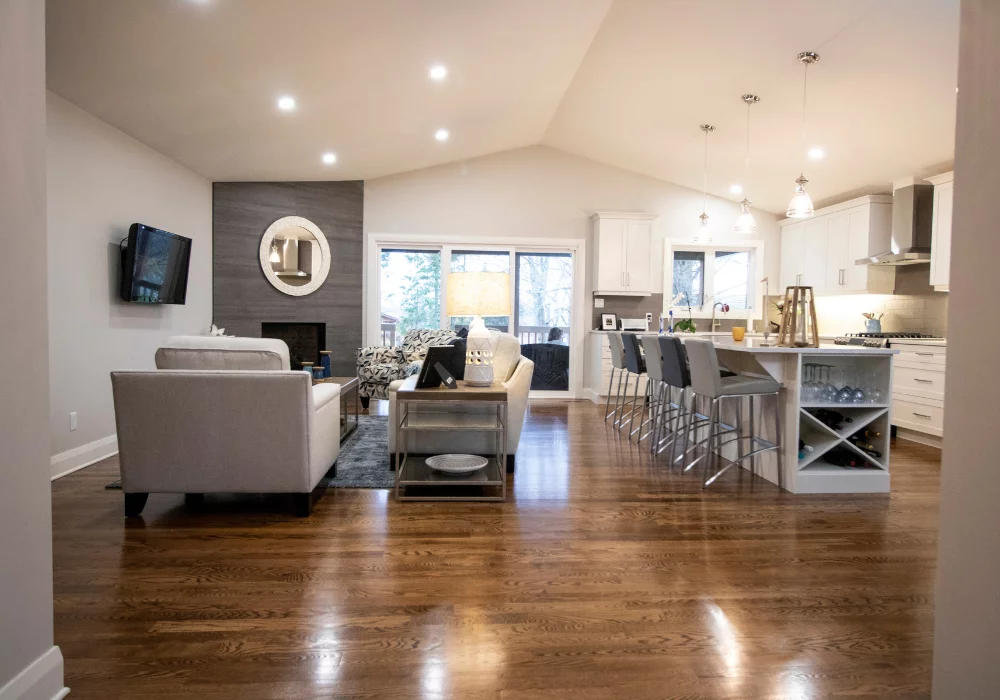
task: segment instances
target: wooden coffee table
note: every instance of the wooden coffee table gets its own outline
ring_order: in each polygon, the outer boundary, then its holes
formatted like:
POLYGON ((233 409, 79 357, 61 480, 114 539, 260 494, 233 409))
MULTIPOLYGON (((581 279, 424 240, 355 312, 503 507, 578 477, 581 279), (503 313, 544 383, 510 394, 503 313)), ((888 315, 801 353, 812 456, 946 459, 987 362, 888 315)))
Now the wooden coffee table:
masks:
POLYGON ((348 377, 331 377, 320 380, 314 380, 313 384, 322 383, 332 383, 340 385, 341 389, 340 398, 341 402, 340 421, 340 442, 342 443, 359 427, 359 381, 357 377, 348 377), (348 397, 353 393, 353 421, 348 421, 349 415, 348 410, 350 402, 348 397))
POLYGON ((416 389, 417 375, 406 379, 396 392, 397 421, 391 428, 396 431, 395 474, 395 496, 397 500, 472 501, 506 501, 507 390, 499 381, 487 387, 473 387, 460 380, 456 389, 449 389, 444 386, 428 389, 416 389), (422 458, 409 458, 406 440, 409 435, 421 431, 475 431, 493 434, 497 451, 483 468, 468 474, 448 474, 431 469, 422 458), (460 424, 443 413, 411 413, 410 407, 443 403, 460 404, 465 407, 486 406, 495 409, 482 415, 482 420, 469 421, 465 415, 460 424), (415 493, 416 489, 425 490, 430 486, 446 489, 460 487, 482 487, 483 495, 458 494, 454 495, 440 495, 439 489, 428 495, 415 493), (486 495, 489 486, 499 488, 499 495, 486 495))

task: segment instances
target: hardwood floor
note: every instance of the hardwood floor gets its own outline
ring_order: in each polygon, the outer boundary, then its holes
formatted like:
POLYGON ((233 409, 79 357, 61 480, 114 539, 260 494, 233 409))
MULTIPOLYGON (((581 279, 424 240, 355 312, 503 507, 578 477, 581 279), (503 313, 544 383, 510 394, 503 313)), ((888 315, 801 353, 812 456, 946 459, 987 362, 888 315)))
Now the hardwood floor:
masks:
POLYGON ((121 492, 102 489, 118 472, 113 458, 53 483, 56 642, 62 649, 71 698, 176 698, 380 698, 545 699, 648 698, 927 698, 930 694, 934 573, 938 518, 939 451, 899 440, 893 450, 892 496, 794 496, 728 472, 708 491, 616 438, 601 420, 603 405, 533 402, 522 439, 508 504, 394 503, 385 491, 327 490, 308 519, 294 518, 287 503, 276 497, 208 497, 199 509, 185 509, 182 495, 151 495, 141 520, 124 522, 121 492))

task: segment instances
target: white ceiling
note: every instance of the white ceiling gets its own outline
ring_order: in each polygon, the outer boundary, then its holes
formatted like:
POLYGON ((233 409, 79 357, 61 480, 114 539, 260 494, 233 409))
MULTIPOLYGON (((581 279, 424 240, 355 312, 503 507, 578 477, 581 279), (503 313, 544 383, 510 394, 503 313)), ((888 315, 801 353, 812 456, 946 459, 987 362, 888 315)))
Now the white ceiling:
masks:
POLYGON ((959 0, 457 0, 47 0, 49 89, 211 180, 367 179, 538 143, 701 190, 704 121, 718 126, 711 138, 709 190, 731 199, 729 184, 744 183, 757 208, 783 212, 800 168, 801 68, 794 56, 801 50, 819 51, 822 60, 810 69, 808 143, 826 149, 826 159, 805 165, 811 193, 819 203, 851 193, 886 191, 897 177, 940 172, 953 158, 959 0), (744 178, 745 107, 739 96, 748 91, 761 96, 753 110, 751 174, 744 178), (279 113, 274 102, 283 93, 297 97, 295 113, 279 113), (451 71, 443 84, 428 80, 428 68, 437 61, 451 71), (338 164, 326 167, 319 159, 324 150, 338 153, 338 164), (440 126, 451 130, 451 140, 440 144, 432 136, 440 126))

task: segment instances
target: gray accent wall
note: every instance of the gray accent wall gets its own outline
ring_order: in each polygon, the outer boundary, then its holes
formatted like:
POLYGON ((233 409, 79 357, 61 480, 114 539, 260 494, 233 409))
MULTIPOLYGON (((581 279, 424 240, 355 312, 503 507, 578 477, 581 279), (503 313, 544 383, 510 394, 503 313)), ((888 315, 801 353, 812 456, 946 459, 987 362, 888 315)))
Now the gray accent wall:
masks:
POLYGON ((355 375, 355 352, 362 344, 362 321, 363 181, 336 182, 218 183, 213 184, 214 323, 239 336, 260 337, 262 322, 317 322, 326 324, 326 348, 331 350, 334 375, 355 375), (316 224, 328 240, 332 258, 328 279, 315 293, 302 297, 288 296, 275 289, 267 280, 259 266, 259 245, 265 229, 276 220, 286 216, 301 216, 316 224))

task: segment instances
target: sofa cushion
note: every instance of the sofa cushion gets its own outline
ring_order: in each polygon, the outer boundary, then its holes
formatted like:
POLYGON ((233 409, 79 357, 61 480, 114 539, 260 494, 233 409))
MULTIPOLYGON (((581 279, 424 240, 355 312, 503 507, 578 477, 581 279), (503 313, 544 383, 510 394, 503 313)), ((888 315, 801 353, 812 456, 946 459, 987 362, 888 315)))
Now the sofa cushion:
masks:
POLYGON ((520 358, 520 342, 516 336, 498 331, 491 331, 494 348, 494 380, 506 382, 511 378, 520 358))
POLYGON ((290 365, 288 345, 283 341, 277 339, 217 336, 172 336, 155 352, 155 364, 157 369, 192 370, 290 370, 290 365))
POLYGON ((401 367, 394 363, 371 363, 358 366, 358 378, 366 382, 386 384, 403 376, 401 367))

